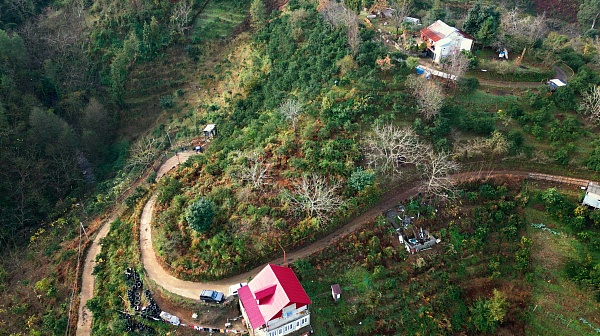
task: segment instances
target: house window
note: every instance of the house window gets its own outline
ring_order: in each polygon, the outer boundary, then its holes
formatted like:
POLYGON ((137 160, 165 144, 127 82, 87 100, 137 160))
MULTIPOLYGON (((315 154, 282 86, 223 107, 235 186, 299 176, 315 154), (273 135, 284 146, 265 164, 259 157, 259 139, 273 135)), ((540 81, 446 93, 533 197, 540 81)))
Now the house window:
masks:
POLYGON ((282 329, 279 329, 279 334, 281 335, 283 331, 282 329))

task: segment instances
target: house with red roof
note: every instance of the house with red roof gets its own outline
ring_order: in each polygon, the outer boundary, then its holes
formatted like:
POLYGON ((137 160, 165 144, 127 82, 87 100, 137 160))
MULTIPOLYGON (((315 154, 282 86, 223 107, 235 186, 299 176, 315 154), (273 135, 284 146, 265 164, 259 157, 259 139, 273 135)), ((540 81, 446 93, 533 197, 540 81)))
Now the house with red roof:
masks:
POLYGON ((269 264, 253 279, 245 286, 238 289, 239 302, 242 314, 251 336, 280 336, 299 333, 310 330, 310 315, 309 306, 311 302, 295 274, 290 268, 269 264))
POLYGON ((428 53, 436 63, 440 63, 442 59, 457 52, 464 50, 471 51, 472 46, 474 39, 466 33, 454 27, 450 26, 438 19, 436 22, 421 30, 421 38, 427 45, 427 51, 428 53))

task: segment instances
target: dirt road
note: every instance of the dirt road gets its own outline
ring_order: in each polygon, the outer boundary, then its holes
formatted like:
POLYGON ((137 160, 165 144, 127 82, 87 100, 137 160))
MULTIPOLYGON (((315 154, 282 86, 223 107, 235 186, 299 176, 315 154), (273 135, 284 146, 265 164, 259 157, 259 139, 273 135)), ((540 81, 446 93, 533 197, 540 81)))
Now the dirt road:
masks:
MULTIPOLYGON (((248 277, 254 277, 264 266, 264 264, 248 272, 229 278, 217 281, 205 282, 194 282, 177 279, 166 272, 159 264, 152 246, 151 233, 151 222, 156 196, 153 196, 143 209, 140 227, 141 232, 140 237, 142 249, 142 260, 148 276, 156 283, 168 291, 192 299, 198 299, 202 289, 211 289, 221 291, 227 295, 229 286, 236 283, 245 282, 248 277)), ((361 215, 327 236, 301 249, 287 254, 287 262, 290 263, 319 251, 357 229, 380 214, 415 195, 420 191, 416 181, 411 184, 398 186, 382 195, 380 202, 361 215)), ((532 174, 527 172, 511 171, 482 171, 455 174, 452 177, 455 182, 474 180, 480 180, 493 177, 510 176, 543 180, 586 186, 588 181, 544 174, 532 174)), ((278 258, 268 263, 282 265, 283 258, 278 258)))
MULTIPOLYGON (((121 214, 124 209, 121 205, 112 211, 107 220, 103 223, 87 253, 83 266, 80 297, 76 335, 84 335, 86 336, 91 334, 92 314, 86 307, 87 301, 94 296, 94 278, 92 274, 93 269, 96 265, 95 261, 96 255, 100 252, 101 248, 99 244, 100 240, 108 234, 110 227, 110 223, 117 219, 121 214)), ((179 164, 184 162, 193 155, 192 151, 188 152, 184 152, 170 158, 161 166, 157 172, 157 180, 179 164)), ((133 189, 142 181, 138 181, 137 184, 132 185, 129 189, 133 189)))

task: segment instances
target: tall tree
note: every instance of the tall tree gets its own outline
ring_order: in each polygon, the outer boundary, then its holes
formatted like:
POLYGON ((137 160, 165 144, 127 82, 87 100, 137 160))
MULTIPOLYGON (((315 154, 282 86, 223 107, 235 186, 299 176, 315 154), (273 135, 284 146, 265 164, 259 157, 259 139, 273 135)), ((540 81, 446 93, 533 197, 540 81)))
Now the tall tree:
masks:
POLYGON ((426 147, 419 139, 417 135, 412 128, 400 128, 389 124, 391 125, 376 125, 373 130, 372 134, 368 135, 364 140, 364 150, 368 165, 374 169, 379 171, 385 174, 396 175, 401 173, 404 164, 416 164, 421 160, 423 152, 426 147))
POLYGON ((406 80, 406 85, 409 89, 416 100, 418 107, 418 111, 428 120, 435 118, 438 114, 443 104, 444 98, 443 91, 434 81, 430 81, 420 76, 413 75, 409 75, 406 80))
POLYGON ((485 46, 487 46, 493 42, 500 25, 501 13, 493 6, 483 6, 480 0, 468 11, 467 16, 463 25, 463 30, 476 38, 478 42, 485 46))
POLYGON ((590 29, 595 29, 595 26, 600 15, 600 0, 584 0, 580 6, 579 10, 577 14, 577 18, 579 22, 582 26, 587 25, 591 25, 590 29))
POLYGON ((391 19, 392 26, 396 28, 396 34, 400 34, 399 33, 400 28, 404 22, 404 18, 408 15, 412 5, 412 0, 392 0, 390 3, 390 8, 394 9, 393 15, 391 19))
POLYGON ((252 25, 255 29, 259 29, 263 27, 266 22, 268 13, 267 12, 267 8, 263 0, 253 0, 251 4, 250 11, 252 25))
POLYGON ((342 187, 336 182, 328 183, 326 179, 321 176, 314 174, 303 176, 297 185, 295 185, 293 190, 288 196, 290 202, 294 208, 293 210, 305 212, 309 217, 327 221, 332 213, 339 209, 344 203, 342 199, 338 194, 338 190, 342 187))

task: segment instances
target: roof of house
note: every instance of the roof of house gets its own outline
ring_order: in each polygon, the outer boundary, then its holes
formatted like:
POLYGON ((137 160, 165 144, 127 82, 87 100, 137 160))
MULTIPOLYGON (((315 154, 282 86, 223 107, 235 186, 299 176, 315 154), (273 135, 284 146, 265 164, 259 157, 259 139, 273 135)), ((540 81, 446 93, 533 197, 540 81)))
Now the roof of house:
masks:
POLYGON ((284 307, 294 303, 300 306, 312 303, 293 271, 286 267, 269 264, 252 280, 245 286, 238 290, 239 298, 247 314, 250 323, 253 329, 259 328, 278 315, 284 307))
POLYGON ((333 293, 336 294, 341 294, 341 289, 339 284, 335 284, 331 286, 332 290, 333 293))
POLYGON ((440 20, 438 20, 426 28, 421 30, 421 34, 435 42, 446 38, 456 32, 457 33, 465 38, 473 40, 471 36, 464 32, 454 27, 452 27, 440 20))
POLYGON ((216 125, 217 124, 207 124, 207 126, 202 130, 205 132, 209 132, 215 129, 216 125))

